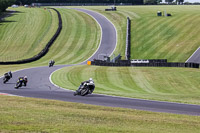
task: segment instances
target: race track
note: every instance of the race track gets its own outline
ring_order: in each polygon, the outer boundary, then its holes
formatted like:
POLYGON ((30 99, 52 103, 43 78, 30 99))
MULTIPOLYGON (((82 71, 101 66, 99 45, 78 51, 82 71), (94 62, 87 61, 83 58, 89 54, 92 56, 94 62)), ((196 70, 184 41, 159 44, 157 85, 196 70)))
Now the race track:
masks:
POLYGON ((200 65, 200 46, 192 55, 193 56, 189 56, 191 57, 185 62, 188 63, 199 63, 200 65))
MULTIPOLYGON (((18 71, 13 74, 13 78, 6 84, 0 83, 0 93, 4 93, 9 94, 21 96, 38 98, 47 99, 51 99, 64 101, 75 102, 97 105, 115 107, 119 107, 135 109, 151 111, 158 112, 163 112, 180 114, 195 115, 200 115, 200 105, 194 105, 174 103, 154 101, 136 99, 116 97, 94 94, 83 97, 79 96, 73 96, 73 91, 67 90, 61 89, 63 88, 56 87, 50 82, 49 77, 54 71, 63 67, 72 66, 70 65, 61 65, 59 66, 55 66, 50 68, 46 66, 44 67, 31 68, 18 71), (19 76, 24 76, 27 75, 29 80, 27 87, 23 87, 19 89, 14 89, 16 81, 19 76)), ((93 56, 89 60, 96 58, 98 58, 100 54, 104 54, 111 55, 114 50, 116 46, 116 42, 117 34, 115 28, 112 23, 103 16, 99 14, 92 11, 81 9, 76 9, 86 13, 92 16, 98 22, 101 27, 102 31, 102 37, 101 41, 100 46, 93 56)), ((85 60, 81 65, 86 63, 85 60)), ((2 81, 2 77, 0 80, 2 81)))

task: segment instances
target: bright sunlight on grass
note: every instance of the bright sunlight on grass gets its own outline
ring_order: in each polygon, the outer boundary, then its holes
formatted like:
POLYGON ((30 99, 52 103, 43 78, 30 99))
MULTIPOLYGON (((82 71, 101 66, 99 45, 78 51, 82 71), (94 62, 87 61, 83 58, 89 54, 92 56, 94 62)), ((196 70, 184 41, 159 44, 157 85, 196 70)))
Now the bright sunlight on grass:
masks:
POLYGON ((82 81, 88 80, 91 76, 94 80, 96 88, 94 93, 97 93, 113 95, 127 97, 147 99, 156 100, 176 102, 198 104, 200 104, 200 94, 199 96, 200 90, 200 73, 199 69, 177 68, 153 68, 149 67, 145 68, 125 67, 109 67, 95 66, 91 66, 83 65, 85 66, 67 67, 59 70, 52 74, 52 78, 53 82, 58 85, 64 88, 69 89, 76 90, 81 82, 82 81))
POLYGON ((156 113, 144 111, 140 111, 129 109, 107 107, 88 105, 77 103, 72 103, 59 101, 49 100, 45 100, 29 98, 24 98, 5 96, 0 96, 0 102, 1 100, 0 109, 0 132, 74 132, 80 132, 103 133, 107 132, 111 133, 122 132, 146 132, 167 133, 171 132, 176 133, 189 133, 187 132, 198 133, 200 130, 200 120, 198 116, 193 116, 181 115, 162 113, 156 113))

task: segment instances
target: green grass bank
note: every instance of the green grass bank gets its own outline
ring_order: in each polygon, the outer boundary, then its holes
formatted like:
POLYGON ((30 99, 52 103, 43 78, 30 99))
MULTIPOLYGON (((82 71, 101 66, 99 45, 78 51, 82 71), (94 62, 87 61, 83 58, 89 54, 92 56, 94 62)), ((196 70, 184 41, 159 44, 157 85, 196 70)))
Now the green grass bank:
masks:
POLYGON ((96 86, 94 93, 106 94, 111 95, 127 97, 136 98, 156 100, 165 101, 175 102, 196 104, 200 104, 200 95, 199 97, 200 89, 200 76, 199 78, 200 73, 199 69, 177 68, 156 68, 148 67, 150 68, 140 67, 141 68, 135 67, 113 67, 91 66, 84 65, 82 66, 67 67, 54 72, 52 76, 52 80, 55 84, 67 89, 76 90, 82 81, 88 80, 91 76, 93 78, 96 86))
POLYGON ((172 62, 185 62, 199 46, 200 40, 200 28, 198 25, 200 21, 200 16, 199 12, 200 10, 200 6, 190 6, 186 5, 174 6, 162 6, 121 6, 117 7, 117 11, 112 12, 104 11, 106 7, 85 7, 103 14, 113 22, 117 29, 118 33, 118 45, 115 54, 121 53, 124 57, 125 48, 126 30, 126 18, 130 16, 131 22, 131 59, 167 59, 172 62), (173 15, 170 17, 157 17, 157 11, 165 11, 173 15))
POLYGON ((42 50, 53 35, 56 31, 58 26, 57 25, 58 20, 57 19, 56 15, 57 15, 55 11, 51 10, 46 10, 38 8, 25 8, 21 7, 14 10, 17 11, 13 13, 3 21, 2 22, 0 26, 0 47, 1 45, 0 54, 0 60, 3 61, 12 61, 29 58, 32 57, 37 54, 42 50))
MULTIPOLYGON (((0 23, 0 61, 18 60, 19 59, 31 57, 40 52, 40 51, 46 44, 52 36, 57 28, 57 14, 52 10, 44 10, 44 8, 24 8, 15 8, 16 12, 9 17, 6 18, 4 22, 0 23), (39 36, 41 35, 37 32, 44 33, 44 36, 39 36), (32 43, 37 42, 33 47, 32 43), (30 24, 31 25, 35 26, 30 28, 30 24), (41 19, 42 23, 41 22, 37 19, 41 19), (37 17, 36 21, 33 19, 37 17), (30 29, 34 27, 34 30, 30 29)), ((72 64, 79 63, 85 60, 91 56, 98 47, 100 40, 101 33, 99 25, 97 24, 95 20, 86 14, 70 9, 57 9, 61 14, 63 22, 63 28, 59 36, 48 52, 47 55, 39 60, 31 63, 19 65, 0 65, 0 75, 2 75, 6 72, 11 70, 12 71, 30 67, 34 67, 48 65, 49 60, 54 59, 56 63, 56 65, 61 64, 72 64)))
MULTIPOLYGON (((200 124, 199 117, 195 116, 190 116, 170 114, 146 112, 119 108, 111 108, 73 103, 47 100, 13 97, 0 96, 0 131, 3 132, 86 132, 165 132, 181 132, 185 133, 192 132, 199 132, 200 124)), ((117 68, 97 67, 79 66, 77 67, 64 68, 58 71, 58 74, 53 75, 53 81, 63 87, 74 90, 79 86, 80 82, 89 78, 90 77, 95 77, 96 88, 95 92, 112 95, 116 95, 148 99, 172 101, 178 102, 199 104, 199 69, 165 68, 117 68), (111 73, 114 75, 107 76, 111 73), (161 78, 163 76, 166 78, 161 78)), ((98 26, 92 18, 83 13, 77 11, 66 9, 57 9, 61 12, 64 23, 65 23, 64 28, 56 42, 45 57, 38 61, 29 64, 8 66, 0 66, 0 75, 10 70, 16 70, 28 67, 47 65, 48 61, 52 58, 56 60, 56 64, 70 64, 82 61, 89 56, 89 52, 94 53, 90 49, 98 46, 99 41, 100 31, 98 26), (82 25, 86 26, 88 22, 92 26, 82 29, 81 33, 78 33, 78 29, 74 27, 82 25), (74 52, 76 48, 85 48, 81 53, 77 53, 81 50, 74 52), (91 47, 83 47, 90 42, 91 47), (90 38, 89 41, 84 41, 90 38)), ((152 7, 141 7, 119 7, 117 12, 104 12, 103 10, 108 7, 89 7, 104 14, 115 24, 118 29, 119 44, 117 47, 116 53, 120 53, 124 51, 125 38, 126 14, 132 14, 131 20, 136 15, 146 15, 149 11, 145 8, 150 8, 152 7), (121 9, 119 8, 123 8, 122 13, 119 13, 121 9), (134 13, 137 8, 137 14, 134 13)), ((145 58, 138 54, 138 57, 132 57, 135 58, 145 58)), ((157 10, 153 11, 153 15, 156 15, 157 10)), ((197 41, 194 36, 192 43, 197 41)), ((9 17, 9 19, 16 16, 16 15, 9 17)), ((0 27, 5 24, 0 23, 0 27)), ((194 9, 198 12, 199 9, 194 9)))
MULTIPOLYGON (((44 8, 24 8, 20 7, 22 8, 17 8, 15 13, 11 16, 5 19, 5 21, 1 23, 0 28, 0 44, 1 48, 0 53, 0 60, 5 61, 16 60, 29 58, 39 53, 45 46, 55 32, 58 26, 58 21, 56 12, 52 10, 44 10, 44 8)), ((70 64, 79 63, 85 60, 91 56, 98 47, 100 40, 101 33, 99 25, 97 24, 95 20, 86 14, 77 11, 72 9, 58 9, 61 15, 63 22, 63 28, 59 36, 50 49, 48 54, 40 60, 29 64, 36 64, 39 66, 47 64, 50 59, 54 59, 56 62, 56 64, 70 64)))
POLYGON ((198 116, 177 115, 173 114, 148 112, 144 111, 140 111, 129 109, 116 108, 97 106, 74 103, 65 102, 59 101, 47 100, 28 98, 15 97, 5 96, 0 96, 1 103, 0 106, 0 132, 8 133, 13 132, 78 132, 89 132, 94 133, 98 132, 102 133, 109 132, 138 132, 147 133, 152 132, 163 133, 167 133, 171 132, 176 133, 186 133, 190 132, 194 133, 198 133, 200 129, 200 120, 198 116))

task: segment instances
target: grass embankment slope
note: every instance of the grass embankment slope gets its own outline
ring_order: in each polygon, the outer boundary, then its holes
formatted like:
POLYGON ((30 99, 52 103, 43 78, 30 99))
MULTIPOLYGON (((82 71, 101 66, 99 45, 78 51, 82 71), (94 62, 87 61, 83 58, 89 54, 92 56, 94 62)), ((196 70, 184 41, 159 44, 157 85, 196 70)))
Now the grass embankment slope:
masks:
POLYGON ((32 57, 37 54, 42 50, 53 35, 57 29, 57 25, 58 21, 56 17, 56 12, 52 10, 48 10, 31 8, 15 8, 16 12, 2 22, 0 28, 0 47, 1 45, 0 54, 0 61, 14 61, 22 59, 24 59, 32 57))
POLYGON ((117 54, 121 53, 122 56, 124 56, 125 47, 126 29, 126 18, 130 16, 131 22, 131 59, 167 59, 172 62, 185 62, 199 46, 200 38, 200 27, 198 26, 200 21, 200 14, 198 13, 200 10, 199 6, 185 6, 181 5, 182 6, 123 6, 117 7, 118 11, 112 12, 105 12, 104 9, 110 7, 98 7, 100 8, 92 7, 86 7, 93 10, 94 10, 103 14, 109 18, 115 25, 118 31, 118 46, 115 52, 117 54), (157 11, 165 11, 172 14, 172 17, 157 17, 157 11))
POLYGON ((103 132, 101 133, 108 132, 148 132, 167 133, 171 132, 176 133, 186 133, 190 132, 195 133, 199 132, 200 128, 200 120, 198 116, 191 116, 160 113, 147 112, 143 111, 138 111, 130 109, 115 108, 98 106, 80 104, 49 100, 45 100, 26 98, 13 97, 1 96, 0 112, 0 132, 93 132, 103 132))
POLYGON ((98 47, 100 41, 101 35, 100 27, 99 26, 93 18, 84 13, 75 10, 69 9, 57 9, 61 14, 63 22, 63 28, 60 35, 59 36, 51 48, 49 52, 45 57, 40 60, 35 63, 37 63, 42 65, 45 61, 50 59, 53 58, 56 62, 56 64, 72 64, 79 63, 86 60, 87 59, 95 52, 98 47))
MULTIPOLYGON (((46 44, 55 32, 57 30, 58 22, 57 15, 55 11, 51 10, 47 10, 36 8, 14 8, 18 11, 11 16, 5 19, 5 21, 1 23, 0 28, 0 44, 1 48, 0 52, 1 58, 0 56, 1 61, 16 60, 31 57, 40 52, 40 51, 46 44)), ((54 59, 57 65, 60 64, 72 64, 81 62, 85 60, 91 56, 97 48, 99 44, 101 34, 100 29, 97 23, 89 16, 81 12, 75 10, 63 9, 58 9, 61 15, 63 22, 63 28, 59 36, 52 46, 47 54, 41 59, 32 63, 21 65, 0 65, 0 75, 10 70, 14 71, 13 70, 30 67, 48 65, 49 59, 54 59)))

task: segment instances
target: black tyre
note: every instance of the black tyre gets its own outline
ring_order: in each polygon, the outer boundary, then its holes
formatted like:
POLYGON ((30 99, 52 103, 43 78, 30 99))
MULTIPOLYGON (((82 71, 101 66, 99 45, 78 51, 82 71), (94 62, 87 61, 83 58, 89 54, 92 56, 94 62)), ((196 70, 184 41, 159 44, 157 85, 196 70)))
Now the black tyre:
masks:
POLYGON ((15 85, 15 89, 18 89, 17 85, 16 87, 15 85))
POLYGON ((5 85, 6 81, 7 83, 9 79, 5 78, 3 78, 3 82, 5 85))
POLYGON ((75 91, 73 95, 75 96, 78 95, 77 91, 75 91))
POLYGON ((81 96, 84 96, 88 94, 89 89, 87 87, 86 89, 82 89, 80 93, 81 96))
POLYGON ((17 82, 15 88, 16 89, 17 89, 22 86, 22 83, 21 82, 17 82))

